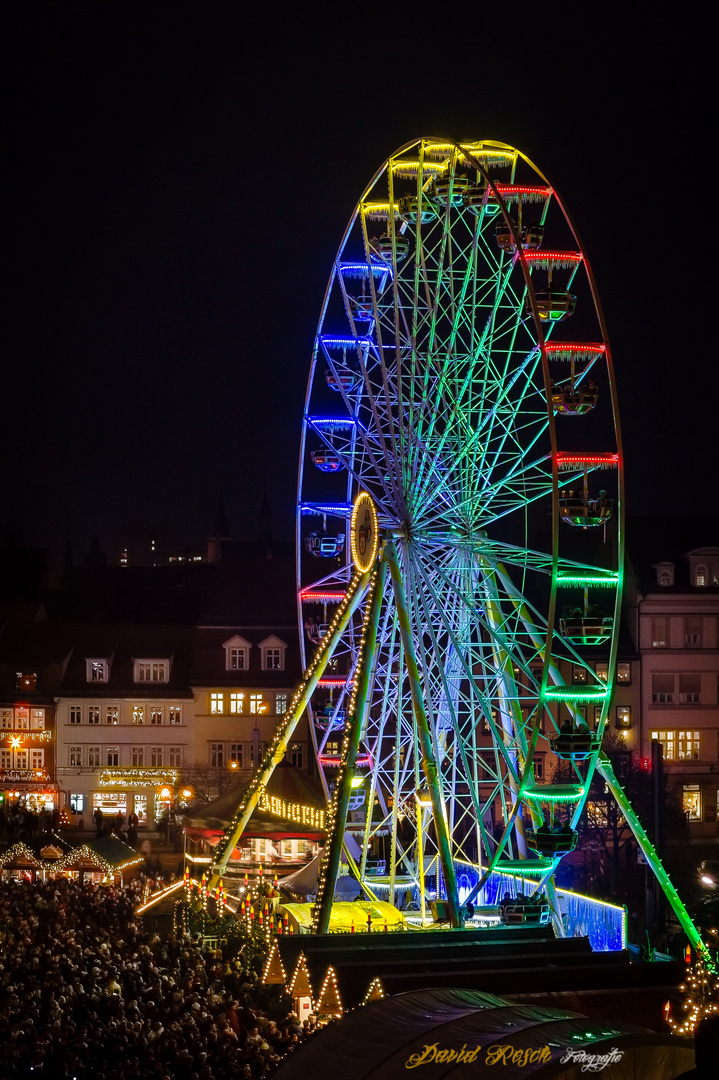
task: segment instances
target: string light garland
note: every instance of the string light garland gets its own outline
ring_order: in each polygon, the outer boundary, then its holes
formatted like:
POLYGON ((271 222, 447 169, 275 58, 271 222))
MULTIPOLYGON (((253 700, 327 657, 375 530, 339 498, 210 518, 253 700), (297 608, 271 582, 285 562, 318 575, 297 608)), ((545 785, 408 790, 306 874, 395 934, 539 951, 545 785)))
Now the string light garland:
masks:
POLYGON ((380 977, 376 976, 371 982, 361 1003, 361 1006, 364 1006, 375 1000, 380 1000, 386 997, 387 995, 380 977))
POLYGON ((715 971, 711 971, 704 956, 699 952, 694 962, 688 961, 685 982, 679 985, 685 996, 682 1005, 684 1016, 680 1019, 676 1020, 669 1016, 667 1018, 673 1034, 692 1037, 699 1023, 707 1017, 719 1013, 719 979, 715 971))
POLYGON ((315 1012, 320 1016, 341 1018, 344 1012, 341 1000, 338 982, 334 967, 330 965, 327 970, 318 1001, 315 1005, 315 1012))

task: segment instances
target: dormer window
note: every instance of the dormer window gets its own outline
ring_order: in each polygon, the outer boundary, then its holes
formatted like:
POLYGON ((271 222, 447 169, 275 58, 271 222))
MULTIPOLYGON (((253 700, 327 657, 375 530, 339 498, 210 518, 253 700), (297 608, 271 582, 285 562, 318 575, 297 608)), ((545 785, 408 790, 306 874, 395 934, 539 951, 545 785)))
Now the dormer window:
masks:
POLYGON ((655 567, 657 578, 657 584, 661 587, 673 587, 675 578, 675 563, 667 561, 657 563, 655 567))
POLYGON ((249 660, 251 644, 239 635, 235 635, 223 644, 225 651, 225 667, 227 671, 236 671, 241 672, 249 670, 249 660))
POLYGON ((134 660, 134 681, 137 683, 167 683, 169 679, 169 660, 148 659, 134 660))
POLYGON ((261 656, 261 665, 263 671, 283 671, 285 667, 285 657, 287 645, 280 639, 273 635, 260 642, 261 656))
POLYGON ((16 672, 16 689, 22 691, 35 691, 37 687, 37 672, 24 670, 16 672))
POLYGON ((86 680, 90 683, 104 683, 108 681, 109 666, 107 659, 94 659, 86 658, 86 680))
POLYGON ((698 587, 706 587, 708 582, 707 579, 707 567, 703 565, 696 566, 694 585, 698 587))

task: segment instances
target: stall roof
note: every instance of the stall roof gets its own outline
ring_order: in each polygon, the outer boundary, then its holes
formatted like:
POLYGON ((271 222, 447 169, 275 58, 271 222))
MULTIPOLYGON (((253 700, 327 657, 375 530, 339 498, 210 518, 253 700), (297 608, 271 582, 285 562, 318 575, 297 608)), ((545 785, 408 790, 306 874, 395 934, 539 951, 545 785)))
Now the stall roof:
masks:
POLYGON ((510 1049, 494 1061, 505 1080, 548 1077, 578 1080, 587 1075, 585 1055, 605 1055, 614 1050, 612 1063, 601 1073, 612 1080, 645 1076, 658 1080, 669 1080, 693 1066, 692 1042, 667 1034, 659 1034, 630 1023, 592 1019, 566 1010, 516 1005, 496 996, 474 990, 443 988, 410 992, 375 1001, 346 1015, 341 1021, 327 1026, 281 1063, 275 1074, 279 1080, 303 1080, 308 1076, 342 1076, 343 1080, 390 1080, 408 1076, 408 1070, 419 1067, 419 1076, 465 1080, 489 1073, 488 1048, 506 1047, 510 1049), (470 1060, 457 1061, 461 1049, 470 1052, 470 1060))

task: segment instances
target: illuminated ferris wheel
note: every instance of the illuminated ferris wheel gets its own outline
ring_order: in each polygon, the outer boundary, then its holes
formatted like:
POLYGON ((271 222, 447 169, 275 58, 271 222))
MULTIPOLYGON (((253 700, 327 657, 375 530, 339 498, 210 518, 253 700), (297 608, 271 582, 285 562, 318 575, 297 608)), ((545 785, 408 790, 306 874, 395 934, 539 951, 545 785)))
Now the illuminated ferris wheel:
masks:
POLYGON ((310 371, 300 460, 297 532, 299 614, 305 659, 320 652, 333 634, 332 654, 312 695, 313 734, 322 780, 343 823, 345 852, 354 846, 360 878, 389 886, 389 899, 433 873, 456 921, 458 868, 469 863, 483 875, 518 867, 551 893, 553 871, 573 844, 608 713, 621 597, 622 537, 621 521, 622 457, 612 368, 602 315, 589 264, 565 207, 543 174, 519 151, 499 142, 457 144, 426 138, 407 144, 385 162, 362 194, 342 240, 323 303, 310 371), (550 751, 565 764, 562 784, 550 782, 550 751), (365 536, 361 535, 356 499, 365 493, 365 536))

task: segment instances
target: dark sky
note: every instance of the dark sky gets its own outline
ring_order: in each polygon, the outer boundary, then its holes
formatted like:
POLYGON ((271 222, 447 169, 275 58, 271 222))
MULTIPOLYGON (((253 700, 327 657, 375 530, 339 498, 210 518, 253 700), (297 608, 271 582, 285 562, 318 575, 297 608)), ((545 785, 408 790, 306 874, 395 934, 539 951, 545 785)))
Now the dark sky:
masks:
POLYGON ((694 30, 675 15, 662 24, 655 5, 586 4, 333 5, 330 18, 308 3, 288 17, 283 6, 200 3, 16 4, 6 26, 10 59, 9 230, 10 303, 5 329, 3 517, 23 526, 27 543, 60 545, 69 538, 81 554, 95 532, 108 550, 119 532, 149 526, 189 543, 206 537, 222 492, 235 534, 253 535, 265 481, 278 535, 291 536, 301 415, 312 341, 331 261, 361 189, 389 153, 418 134, 500 139, 524 150, 548 176, 570 207, 594 268, 614 350, 626 448, 629 510, 654 513, 710 511, 717 456, 713 177, 709 77, 694 30))

